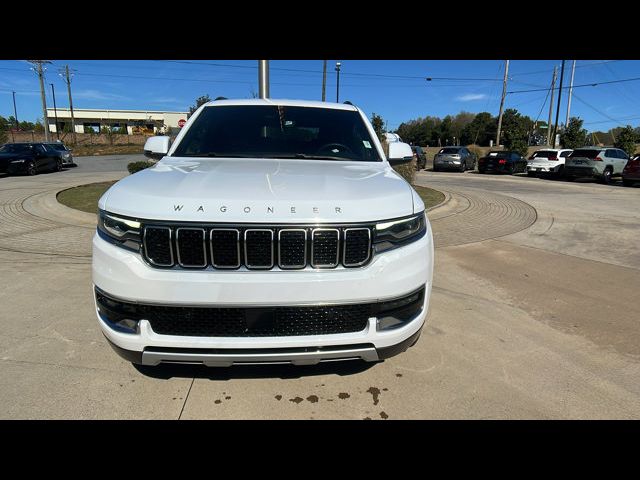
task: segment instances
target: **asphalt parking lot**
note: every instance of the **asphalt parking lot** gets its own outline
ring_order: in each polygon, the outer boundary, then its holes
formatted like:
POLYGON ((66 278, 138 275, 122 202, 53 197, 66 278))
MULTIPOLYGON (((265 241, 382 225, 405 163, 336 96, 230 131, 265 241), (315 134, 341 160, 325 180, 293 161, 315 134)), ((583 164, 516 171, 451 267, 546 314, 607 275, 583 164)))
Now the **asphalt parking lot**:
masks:
POLYGON ((44 418, 293 419, 580 418, 640 418, 640 236, 640 189, 586 182, 562 182, 535 178, 420 171, 416 183, 446 192, 448 201, 429 213, 436 243, 436 260, 429 318, 418 343, 408 351, 381 364, 332 363, 311 367, 260 366, 213 369, 185 366, 138 369, 118 357, 105 342, 94 317, 90 266, 94 216, 69 210, 55 202, 55 192, 70 186, 124 177, 126 164, 140 156, 78 157, 79 168, 33 177, 0 177, 0 366, 0 419, 44 418))

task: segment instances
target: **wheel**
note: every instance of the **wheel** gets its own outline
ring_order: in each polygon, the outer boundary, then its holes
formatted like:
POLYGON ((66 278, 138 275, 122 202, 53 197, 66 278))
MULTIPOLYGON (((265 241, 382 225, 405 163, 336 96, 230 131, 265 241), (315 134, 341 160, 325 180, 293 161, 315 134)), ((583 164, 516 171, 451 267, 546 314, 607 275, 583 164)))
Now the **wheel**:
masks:
POLYGON ((537 173, 538 172, 534 171, 529 170, 528 172, 527 170, 527 175, 530 177, 535 177, 537 173))
POLYGON ((460 172, 464 173, 465 172, 467 168, 466 167, 466 160, 461 164, 460 171, 460 172))
POLYGON ((60 172, 62 169, 62 164, 61 160, 58 160, 53 170, 55 172, 60 172))
POLYGON ((433 170, 434 172, 438 172, 439 170, 439 168, 434 165, 433 170))
POLYGON ((478 173, 480 174, 484 174, 485 172, 485 170, 483 169, 478 169, 478 173))
POLYGON ((626 179, 624 179, 622 180, 623 186, 628 187, 632 187, 634 183, 634 181, 626 179))
POLYGON ((37 173, 37 169, 35 163, 32 161, 28 163, 27 168, 27 175, 32 176, 36 175, 37 173))
POLYGON ((516 173, 516 169, 514 165, 512 163, 509 168, 508 172, 510 175, 514 175, 516 173))
POLYGON ((607 168, 608 169, 605 169, 602 175, 601 179, 603 184, 607 185, 611 183, 611 179, 612 175, 611 169, 607 168))

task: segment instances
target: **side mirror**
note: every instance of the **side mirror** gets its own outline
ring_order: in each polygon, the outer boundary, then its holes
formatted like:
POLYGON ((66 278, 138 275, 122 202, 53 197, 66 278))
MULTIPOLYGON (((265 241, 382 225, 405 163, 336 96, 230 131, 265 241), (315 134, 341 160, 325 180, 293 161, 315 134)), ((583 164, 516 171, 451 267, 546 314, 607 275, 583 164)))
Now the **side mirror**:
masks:
POLYGON ((388 160, 391 165, 399 165, 409 163, 413 160, 413 153, 410 146, 406 143, 398 142, 390 142, 389 145, 389 149, 388 160))
POLYGON ((168 153, 170 146, 170 137, 166 136, 151 136, 146 142, 144 148, 144 155, 152 159, 159 160, 163 158, 168 153))

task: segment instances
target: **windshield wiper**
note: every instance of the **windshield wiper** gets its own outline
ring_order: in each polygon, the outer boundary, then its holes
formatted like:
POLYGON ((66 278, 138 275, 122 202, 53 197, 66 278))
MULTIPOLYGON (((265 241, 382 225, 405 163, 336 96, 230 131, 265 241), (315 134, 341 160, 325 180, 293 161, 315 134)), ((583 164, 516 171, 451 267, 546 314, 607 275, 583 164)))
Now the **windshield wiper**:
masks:
POLYGON ((343 157, 320 155, 310 155, 302 153, 295 153, 297 154, 280 155, 262 156, 262 158, 285 159, 307 159, 326 160, 343 161, 356 160, 352 159, 343 157))

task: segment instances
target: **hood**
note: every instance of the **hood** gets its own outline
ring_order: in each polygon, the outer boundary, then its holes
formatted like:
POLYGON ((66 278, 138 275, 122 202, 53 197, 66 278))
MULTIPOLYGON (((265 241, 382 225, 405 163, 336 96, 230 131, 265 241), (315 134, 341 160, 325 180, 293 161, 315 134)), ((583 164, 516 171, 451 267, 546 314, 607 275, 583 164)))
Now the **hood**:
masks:
POLYGON ((407 182, 395 173, 386 162, 344 162, 313 160, 243 159, 200 159, 167 157, 153 167, 124 178, 108 190, 99 202, 99 208, 131 217, 164 220, 245 223, 282 223, 353 222, 375 221, 405 216, 414 213, 412 189, 407 182))

